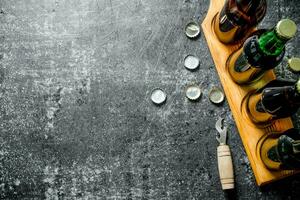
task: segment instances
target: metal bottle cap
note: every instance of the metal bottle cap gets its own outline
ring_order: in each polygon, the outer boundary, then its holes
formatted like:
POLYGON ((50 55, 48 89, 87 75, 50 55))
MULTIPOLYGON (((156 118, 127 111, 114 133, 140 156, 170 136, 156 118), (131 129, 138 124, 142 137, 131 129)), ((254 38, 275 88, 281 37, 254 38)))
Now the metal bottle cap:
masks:
POLYGON ((215 104, 219 104, 223 102, 225 97, 223 92, 220 88, 216 87, 213 87, 209 93, 209 98, 211 102, 215 104))
POLYGON ((199 58, 196 57, 192 55, 187 55, 184 60, 184 65, 187 69, 192 70, 194 70, 198 68, 200 64, 200 62, 199 58))
POLYGON ((194 101, 198 100, 201 96, 202 92, 200 87, 196 85, 191 85, 187 87, 186 92, 186 97, 190 100, 194 101))
POLYGON ((292 59, 291 57, 288 61, 288 65, 291 70, 295 72, 300 72, 300 58, 294 57, 292 59))
POLYGON ((151 100, 154 104, 159 105, 163 104, 166 101, 167 97, 165 93, 162 89, 158 88, 157 88, 153 90, 151 94, 151 100))
POLYGON ((200 32, 200 27, 198 23, 194 21, 190 21, 186 26, 185 28, 185 32, 187 36, 187 37, 192 38, 197 38, 195 37, 199 36, 200 32))
POLYGON ((276 26, 276 31, 279 36, 284 38, 286 39, 290 39, 294 37, 297 31, 297 26, 294 21, 293 21, 289 19, 283 19, 279 21, 276 26))

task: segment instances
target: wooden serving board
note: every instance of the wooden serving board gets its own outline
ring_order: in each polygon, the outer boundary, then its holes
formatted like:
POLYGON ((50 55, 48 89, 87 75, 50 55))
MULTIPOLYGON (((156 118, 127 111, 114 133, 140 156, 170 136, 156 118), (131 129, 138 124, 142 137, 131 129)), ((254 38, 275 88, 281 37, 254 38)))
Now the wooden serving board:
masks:
POLYGON ((278 120, 268 126, 263 127, 259 127, 252 123, 245 112, 244 106, 246 96, 256 89, 261 87, 270 81, 276 78, 274 72, 270 71, 264 75, 261 81, 250 86, 240 86, 233 82, 226 68, 226 61, 229 55, 236 50, 243 44, 241 43, 234 45, 223 45, 217 38, 213 29, 213 20, 217 14, 222 8, 225 0, 211 0, 208 13, 202 24, 202 28, 209 48, 217 70, 225 93, 237 126, 241 138, 252 167, 257 183, 260 186, 264 185, 294 174, 300 171, 287 170, 277 171, 272 171, 266 168, 260 157, 260 146, 263 140, 272 132, 282 132, 293 127, 293 124, 290 118, 278 120))

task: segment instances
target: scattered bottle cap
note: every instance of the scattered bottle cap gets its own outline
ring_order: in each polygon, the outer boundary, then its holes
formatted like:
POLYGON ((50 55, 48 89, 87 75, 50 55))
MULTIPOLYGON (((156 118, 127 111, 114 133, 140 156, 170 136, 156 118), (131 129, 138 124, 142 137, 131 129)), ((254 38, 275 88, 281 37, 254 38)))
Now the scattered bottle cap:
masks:
POLYGON ((225 98, 225 96, 223 92, 220 88, 216 87, 214 87, 210 90, 209 94, 209 98, 211 102, 215 104, 219 104, 223 102, 225 98))
POLYGON ((196 57, 192 55, 187 55, 184 60, 184 65, 187 69, 192 70, 194 70, 198 68, 200 64, 200 62, 199 58, 196 57))
POLYGON ((194 21, 190 21, 189 24, 188 22, 185 28, 185 32, 186 36, 193 39, 199 36, 200 32, 200 27, 198 23, 194 21))
POLYGON ((154 104, 159 105, 163 104, 166 101, 167 97, 165 93, 162 89, 158 88, 157 88, 153 90, 151 94, 151 100, 154 104))
POLYGON ((293 57, 288 60, 288 65, 290 69, 294 72, 300 72, 300 58, 296 57, 293 57))
POLYGON ((186 92, 186 97, 190 100, 194 101, 198 100, 201 97, 202 91, 200 87, 196 85, 191 85, 187 87, 186 92))

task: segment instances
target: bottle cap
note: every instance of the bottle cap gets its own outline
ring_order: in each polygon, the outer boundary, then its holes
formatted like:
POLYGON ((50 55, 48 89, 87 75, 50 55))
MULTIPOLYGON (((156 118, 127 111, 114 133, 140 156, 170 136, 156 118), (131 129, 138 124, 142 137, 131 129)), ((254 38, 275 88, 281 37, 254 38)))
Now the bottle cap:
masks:
POLYGON ((288 65, 290 69, 294 72, 300 72, 300 58, 296 57, 293 57, 288 60, 288 65))
POLYGON ((296 86, 298 93, 300 93, 300 78, 296 84, 296 86))
POLYGON ((209 94, 209 98, 211 102, 215 104, 219 104, 223 102, 225 97, 223 92, 220 88, 216 87, 214 87, 210 90, 209 94))
POLYGON ((191 85, 187 87, 186 92, 186 97, 190 100, 194 101, 198 100, 201 96, 202 92, 200 87, 196 85, 191 85))
POLYGON ((200 27, 198 23, 194 21, 190 21, 186 26, 185 29, 185 33, 187 37, 192 38, 192 39, 197 37, 198 35, 199 37, 200 31, 200 27))
POLYGON ((198 68, 200 64, 200 62, 199 58, 196 57, 192 55, 187 55, 184 60, 184 65, 187 69, 192 70, 194 70, 198 68))
POLYGON ((158 88, 157 88, 153 90, 151 94, 151 100, 154 104, 159 105, 163 104, 166 101, 167 97, 165 93, 162 89, 158 88))
POLYGON ((279 36, 286 39, 290 39, 294 37, 297 31, 297 26, 294 21, 293 21, 289 19, 283 19, 279 21, 276 26, 276 31, 279 36))

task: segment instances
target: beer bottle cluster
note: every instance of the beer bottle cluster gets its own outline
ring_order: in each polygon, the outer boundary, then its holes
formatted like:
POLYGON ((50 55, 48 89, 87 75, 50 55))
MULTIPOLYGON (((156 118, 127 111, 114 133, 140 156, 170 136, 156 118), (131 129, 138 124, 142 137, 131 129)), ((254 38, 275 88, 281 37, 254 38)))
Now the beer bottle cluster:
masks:
MULTIPOLYGON (((222 9, 216 17, 213 26, 215 34, 222 43, 227 44, 239 44, 244 41, 243 45, 229 56, 226 62, 226 68, 231 77, 234 82, 242 87, 258 82, 264 75, 269 70, 273 69, 281 63, 285 55, 285 44, 289 41, 296 35, 297 29, 295 22, 289 19, 282 19, 273 27, 267 30, 257 30, 256 27, 266 14, 267 7, 266 0, 226 0, 222 9)), ((278 119, 288 117, 296 113, 300 106, 300 78, 298 81, 276 80, 271 82, 250 95, 247 100, 246 109, 249 117, 256 125, 269 124, 278 119)), ((274 139, 266 140, 261 147, 261 157, 266 167, 273 170, 290 169, 300 169, 300 132, 296 129, 291 129, 281 134, 273 134, 278 136, 274 139)))

